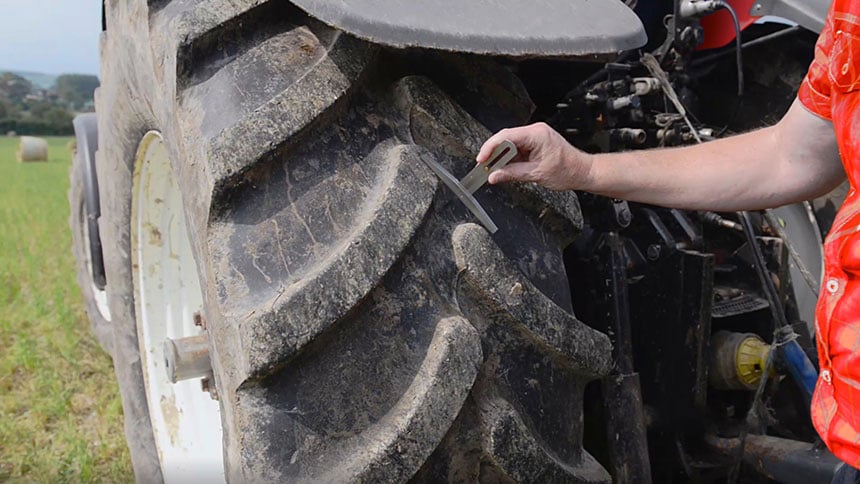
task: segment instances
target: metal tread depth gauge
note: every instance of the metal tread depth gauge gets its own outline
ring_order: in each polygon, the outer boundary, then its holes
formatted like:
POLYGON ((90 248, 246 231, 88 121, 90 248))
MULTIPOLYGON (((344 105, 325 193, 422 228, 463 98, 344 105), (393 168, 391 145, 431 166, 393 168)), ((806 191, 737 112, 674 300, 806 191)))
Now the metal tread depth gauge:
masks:
POLYGON ((513 142, 504 139, 493 151, 488 161, 475 166, 462 180, 458 180, 440 164, 430 157, 420 157, 425 163, 478 219, 492 235, 499 229, 472 194, 487 182, 490 173, 502 168, 516 156, 517 150, 513 142))

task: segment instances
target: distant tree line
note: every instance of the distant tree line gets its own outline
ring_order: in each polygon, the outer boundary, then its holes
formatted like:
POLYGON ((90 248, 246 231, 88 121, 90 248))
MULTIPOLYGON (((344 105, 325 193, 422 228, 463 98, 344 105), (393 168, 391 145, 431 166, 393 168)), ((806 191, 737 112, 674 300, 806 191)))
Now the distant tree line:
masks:
POLYGON ((49 89, 42 89, 35 87, 26 79, 10 72, 0 73, 0 136, 11 131, 19 135, 73 135, 72 119, 77 112, 93 111, 93 92, 99 84, 97 77, 92 75, 66 74, 58 76, 53 86, 49 89))

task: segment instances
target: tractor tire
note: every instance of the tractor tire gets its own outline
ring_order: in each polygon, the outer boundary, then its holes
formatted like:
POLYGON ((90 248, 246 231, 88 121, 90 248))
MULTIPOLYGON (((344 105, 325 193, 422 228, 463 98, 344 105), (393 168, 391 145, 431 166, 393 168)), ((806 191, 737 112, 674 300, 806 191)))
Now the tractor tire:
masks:
MULTIPOLYGON (((81 291, 86 313, 90 321, 93 333, 102 347, 108 354, 112 354, 113 344, 112 329, 110 325, 110 316, 104 284, 98 284, 94 279, 90 242, 93 237, 99 238, 98 233, 91 235, 87 217, 85 193, 85 179, 88 168, 88 157, 93 155, 84 139, 87 133, 79 132, 76 125, 76 147, 70 172, 70 187, 68 195, 70 210, 69 224, 72 236, 72 251, 76 261, 77 281, 81 291)), ((94 118, 89 120, 94 124, 94 118)))
POLYGON ((609 338, 574 318, 562 253, 583 224, 576 196, 526 186, 484 187, 475 195, 501 229, 493 236, 480 226, 424 163, 432 158, 460 178, 474 165, 473 156, 490 131, 527 121, 533 107, 518 80, 505 68, 487 59, 443 53, 384 50, 321 24, 286 2, 253 0, 106 1, 106 30, 101 37, 102 85, 96 100, 99 123, 98 175, 101 188, 102 228, 117 377, 120 385, 135 476, 145 482, 207 474, 222 466, 229 481, 541 481, 610 482, 608 472, 582 448, 582 401, 585 384, 608 373, 612 362, 609 338), (149 267, 138 260, 150 244, 169 245, 164 230, 141 237, 139 208, 161 200, 144 200, 142 156, 154 130, 164 143, 170 173, 151 174, 175 179, 182 199, 178 216, 184 220, 193 263, 202 293, 201 326, 205 327, 219 409, 224 454, 186 460, 184 474, 166 466, 168 446, 185 437, 168 421, 169 439, 157 430, 165 424, 153 412, 186 419, 170 396, 154 399, 148 363, 164 361, 148 344, 140 287, 149 267))
POLYGON ((851 188, 849 182, 845 181, 837 187, 827 194, 811 201, 812 206, 814 210, 817 224, 818 224, 822 239, 826 238, 831 228, 837 213, 841 207, 851 188))

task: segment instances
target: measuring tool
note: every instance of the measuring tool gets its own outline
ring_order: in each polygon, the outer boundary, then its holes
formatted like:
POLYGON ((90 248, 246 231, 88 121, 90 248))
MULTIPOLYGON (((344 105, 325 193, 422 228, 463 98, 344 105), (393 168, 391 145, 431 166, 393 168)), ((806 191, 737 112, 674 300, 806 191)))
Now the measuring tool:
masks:
POLYGON ((517 152, 516 146, 510 140, 503 140, 493 151, 488 161, 477 165, 460 181, 455 177, 433 158, 422 156, 421 158, 428 166, 458 198, 478 219, 492 235, 499 229, 472 194, 488 181, 490 173, 502 168, 516 156, 517 152))

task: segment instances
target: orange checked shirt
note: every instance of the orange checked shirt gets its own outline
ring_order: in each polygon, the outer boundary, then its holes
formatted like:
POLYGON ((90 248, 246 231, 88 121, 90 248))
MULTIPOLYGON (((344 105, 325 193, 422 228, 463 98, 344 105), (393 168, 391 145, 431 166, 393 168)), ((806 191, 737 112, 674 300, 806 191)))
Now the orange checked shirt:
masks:
POLYGON ((798 93, 798 98, 807 109, 819 116, 832 121, 843 163, 851 188, 843 205, 838 213, 824 245, 825 261, 824 286, 816 310, 816 325, 820 372, 811 407, 811 417, 816 430, 833 453, 849 465, 860 469, 860 195, 856 189, 860 180, 860 72, 860 1, 834 0, 815 49, 815 58, 798 93))

